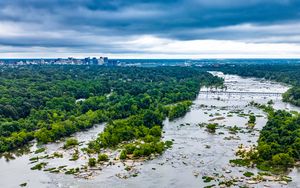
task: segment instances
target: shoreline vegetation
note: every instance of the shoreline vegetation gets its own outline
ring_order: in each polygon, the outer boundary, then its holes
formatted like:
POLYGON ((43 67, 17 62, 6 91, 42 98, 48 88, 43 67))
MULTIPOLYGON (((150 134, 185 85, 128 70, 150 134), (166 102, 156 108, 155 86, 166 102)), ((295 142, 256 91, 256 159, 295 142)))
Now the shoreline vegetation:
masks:
POLYGON ((259 104, 251 101, 250 105, 261 109, 268 114, 268 120, 266 124, 260 132, 259 138, 255 147, 246 148, 241 145, 236 152, 236 155, 241 158, 232 160, 229 162, 237 165, 244 166, 252 167, 256 166, 258 169, 271 172, 275 174, 280 174, 284 173, 288 171, 294 167, 299 166, 300 156, 300 114, 296 112, 290 112, 283 110, 276 110, 270 105, 259 104))
MULTIPOLYGON (((28 144, 31 140, 35 139, 40 143, 53 142, 81 130, 90 128, 95 124, 108 121, 108 125, 95 141, 90 143, 89 149, 96 152, 102 147, 113 147, 124 141, 139 140, 144 141, 143 147, 150 148, 156 148, 154 152, 161 153, 163 143, 160 142, 162 122, 166 117, 174 119, 183 115, 187 112, 192 102, 197 96, 201 86, 219 86, 223 85, 223 80, 208 73, 195 68, 173 67, 139 68, 111 68, 95 66, 33 66, 12 67, 3 67, 0 75, 1 91, 0 132, 0 153, 10 151, 28 144)), ((146 154, 136 149, 136 156, 146 154)), ((126 149, 129 154, 132 149, 126 149)))
MULTIPOLYGON (((153 159, 172 146, 173 140, 162 141, 163 120, 168 119, 173 121, 187 113, 195 100, 201 87, 222 87, 224 80, 208 73, 203 69, 188 67, 118 68, 112 68, 93 66, 84 67, 80 66, 33 66, 24 67, 4 67, 0 75, 1 90, 0 107, 0 154, 6 155, 11 151, 21 149, 35 139, 40 144, 55 142, 69 136, 62 147, 66 152, 56 152, 50 155, 43 155, 31 158, 32 170, 43 170, 52 173, 58 173, 73 174, 87 179, 93 176, 94 169, 101 169, 105 166, 123 163, 130 176, 118 174, 121 178, 136 177, 138 173, 133 164, 128 166, 129 162, 141 162, 145 160, 153 159), (106 123, 104 130, 94 139, 89 141, 86 147, 78 147, 82 144, 75 138, 69 137, 74 133, 91 128, 96 124, 106 123), (47 168, 48 163, 41 159, 63 158, 66 153, 71 154, 70 161, 76 161, 81 158, 86 159, 86 164, 81 167, 69 169, 65 166, 47 168)), ((269 101, 266 105, 258 104, 253 101, 249 105, 263 110, 268 116, 268 121, 259 134, 257 146, 248 147, 240 146, 236 151, 237 158, 229 161, 231 165, 262 169, 257 175, 251 172, 244 172, 244 176, 250 178, 249 184, 255 184, 261 181, 278 181, 286 185, 291 179, 283 174, 300 164, 300 113, 272 109, 273 101, 269 101)), ((252 65, 248 67, 242 64, 239 69, 225 66, 217 69, 226 73, 269 79, 290 84, 294 86, 283 95, 283 101, 300 106, 300 101, 297 77, 288 75, 293 71, 299 71, 288 69, 278 77, 278 67, 270 71, 262 70, 266 65, 252 65), (250 75, 245 69, 255 69, 250 75), (258 68, 254 66, 263 66, 258 68)), ((205 127, 207 132, 213 135, 217 135, 216 130, 224 126, 213 122, 225 119, 220 113, 210 115, 209 123, 199 123, 199 127, 205 127)), ((239 116, 250 116, 246 125, 249 132, 254 129, 256 122, 255 114, 239 114, 239 116)), ((44 146, 36 149, 35 154, 46 154, 44 146)), ((233 135, 241 129, 236 126, 228 128, 233 135)), ((204 182, 212 181, 211 177, 203 176, 204 182)), ((225 137, 224 139, 234 139, 234 137, 225 137)), ((233 116, 228 114, 227 118, 233 116)))

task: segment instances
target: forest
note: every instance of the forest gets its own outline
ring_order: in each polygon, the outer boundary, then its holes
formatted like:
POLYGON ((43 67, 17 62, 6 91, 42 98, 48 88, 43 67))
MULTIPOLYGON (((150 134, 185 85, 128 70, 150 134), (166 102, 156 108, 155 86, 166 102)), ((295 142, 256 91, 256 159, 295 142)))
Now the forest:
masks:
POLYGON ((259 64, 245 64, 241 63, 239 64, 230 64, 224 65, 218 68, 213 68, 214 70, 218 70, 228 74, 236 74, 241 76, 250 77, 264 78, 268 80, 271 80, 291 85, 292 87, 287 92, 283 94, 283 102, 289 102, 295 105, 300 106, 300 64, 290 63, 277 63, 269 64, 271 63, 259 64))
MULTIPOLYGON (((26 66, 2 66, 0 73, 0 152, 10 151, 27 144, 34 139, 41 143, 52 142, 72 134, 78 131, 87 129, 98 123, 107 122, 107 127, 97 140, 90 143, 90 148, 95 149, 101 147, 113 147, 122 142, 141 138, 145 144, 145 148, 154 148, 159 153, 162 147, 160 141, 162 122, 166 117, 174 119, 183 115, 188 111, 191 101, 195 99, 201 86, 219 86, 223 84, 223 80, 196 68, 180 67, 158 67, 154 68, 120 67, 82 66, 67 65, 30 65, 26 66)), ((135 155, 145 155, 140 151, 136 151, 135 155)), ((130 148, 126 152, 131 153, 130 148)))
POLYGON ((298 114, 294 115, 286 111, 282 110, 274 111, 269 113, 268 121, 261 132, 258 142, 258 149, 259 157, 258 162, 261 168, 268 167, 270 166, 274 168, 279 167, 288 168, 293 166, 295 162, 300 160, 300 117, 298 114))
POLYGON ((258 144, 255 152, 250 152, 249 155, 251 160, 256 163, 258 168, 265 170, 276 172, 285 171, 289 168, 294 166, 296 162, 300 160, 300 114, 296 112, 288 112, 284 110, 275 110, 272 106, 266 105, 257 104, 255 105, 265 111, 268 115, 268 120, 266 124, 260 132, 260 135, 258 140, 258 144))

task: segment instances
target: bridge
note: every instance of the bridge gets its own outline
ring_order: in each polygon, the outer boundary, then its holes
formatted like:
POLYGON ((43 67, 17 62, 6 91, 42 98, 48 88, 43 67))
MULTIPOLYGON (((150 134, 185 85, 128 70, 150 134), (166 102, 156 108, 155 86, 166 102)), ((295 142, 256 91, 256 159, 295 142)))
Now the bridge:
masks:
POLYGON ((263 92, 247 91, 200 91, 199 94, 211 94, 224 95, 222 94, 229 95, 251 95, 268 96, 280 96, 284 93, 278 92, 263 92))

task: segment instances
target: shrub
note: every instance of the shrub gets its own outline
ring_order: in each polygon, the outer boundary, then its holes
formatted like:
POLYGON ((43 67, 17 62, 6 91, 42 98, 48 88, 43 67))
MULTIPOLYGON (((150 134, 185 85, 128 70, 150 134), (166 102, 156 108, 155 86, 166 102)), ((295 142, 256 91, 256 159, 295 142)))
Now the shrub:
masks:
POLYGON ((284 153, 280 153, 275 155, 272 157, 272 164, 275 166, 280 166, 286 168, 291 167, 293 166, 295 162, 293 158, 288 154, 284 153))
POLYGON ((121 160, 125 160, 127 157, 127 155, 125 150, 122 150, 119 157, 121 160))
POLYGON ((109 160, 107 155, 105 154, 99 154, 98 157, 98 162, 108 161, 109 160))
POLYGON ((208 132, 213 133, 215 133, 216 129, 218 124, 216 123, 211 123, 206 126, 206 127, 208 131, 208 132))
POLYGON ((245 172, 243 175, 247 177, 250 177, 254 175, 254 173, 250 172, 245 172))
POLYGON ((173 142, 168 140, 164 142, 166 143, 165 144, 166 148, 171 148, 173 144, 173 142))
POLYGON ((256 121, 256 117, 254 115, 250 115, 249 117, 248 124, 254 124, 256 121))
POLYGON ((40 148, 36 150, 35 153, 36 154, 44 152, 46 149, 47 148, 40 148))
POLYGON ((89 158, 88 163, 89 166, 92 167, 96 166, 96 159, 94 158, 89 158))
POLYGON ((75 146, 79 144, 78 140, 75 138, 68 138, 65 143, 63 147, 64 149, 68 149, 75 146))

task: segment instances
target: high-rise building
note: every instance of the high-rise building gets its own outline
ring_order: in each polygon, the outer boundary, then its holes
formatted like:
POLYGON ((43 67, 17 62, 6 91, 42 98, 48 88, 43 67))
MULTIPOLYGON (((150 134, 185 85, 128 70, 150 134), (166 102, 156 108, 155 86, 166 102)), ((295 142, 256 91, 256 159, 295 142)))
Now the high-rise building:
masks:
POLYGON ((83 63, 83 64, 87 64, 86 65, 90 64, 90 57, 86 57, 88 58, 84 58, 83 63))
POLYGON ((91 63, 93 65, 97 65, 98 63, 98 59, 95 57, 93 57, 91 63))
POLYGON ((98 65, 106 65, 108 62, 108 58, 106 57, 100 57, 98 60, 98 65))

